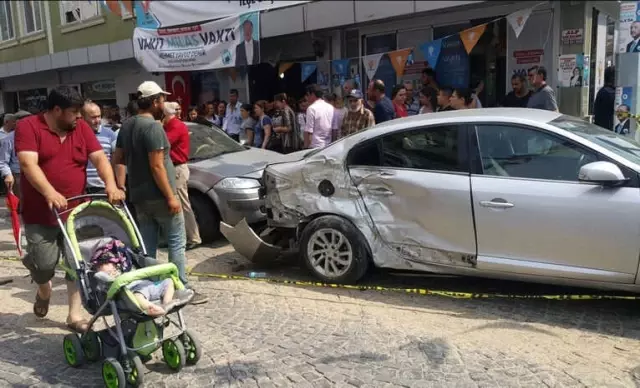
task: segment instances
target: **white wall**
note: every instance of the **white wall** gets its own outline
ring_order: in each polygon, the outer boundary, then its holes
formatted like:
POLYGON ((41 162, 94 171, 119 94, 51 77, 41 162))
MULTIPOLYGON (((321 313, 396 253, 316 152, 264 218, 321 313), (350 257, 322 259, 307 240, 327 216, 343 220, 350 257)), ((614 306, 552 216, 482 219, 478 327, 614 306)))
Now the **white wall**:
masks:
POLYGON ((141 68, 115 77, 114 76, 116 89, 116 100, 118 105, 122 108, 126 107, 129 101, 129 93, 136 93, 138 85, 145 81, 154 81, 163 88, 166 88, 164 74, 160 73, 160 75, 156 76, 150 74, 141 68))

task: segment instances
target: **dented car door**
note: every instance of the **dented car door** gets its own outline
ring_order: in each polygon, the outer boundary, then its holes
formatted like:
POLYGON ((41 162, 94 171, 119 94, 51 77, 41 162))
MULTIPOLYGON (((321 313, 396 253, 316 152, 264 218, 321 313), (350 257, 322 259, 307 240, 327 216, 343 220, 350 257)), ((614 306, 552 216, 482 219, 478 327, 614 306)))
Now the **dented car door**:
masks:
POLYGON ((350 175, 364 201, 366 208, 381 239, 406 260, 432 264, 472 266, 476 251, 476 243, 470 195, 470 180, 466 158, 466 127, 455 125, 440 125, 386 134, 358 145, 351 150, 347 160, 350 175))

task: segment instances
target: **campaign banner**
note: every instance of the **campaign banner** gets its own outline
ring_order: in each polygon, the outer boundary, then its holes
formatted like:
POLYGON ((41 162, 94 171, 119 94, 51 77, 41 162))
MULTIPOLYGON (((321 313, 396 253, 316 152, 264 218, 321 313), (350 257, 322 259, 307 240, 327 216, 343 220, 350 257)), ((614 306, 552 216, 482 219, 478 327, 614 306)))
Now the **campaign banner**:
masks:
POLYGON ((253 65, 260 63, 259 11, 227 18, 204 24, 187 27, 160 29, 151 29, 135 28, 133 37, 134 55, 140 64, 149 72, 169 72, 192 71, 235 67, 253 65))
POLYGON ((208 20, 214 20, 242 14, 249 12, 256 12, 306 3, 310 0, 299 1, 253 0, 204 1, 195 2, 191 0, 181 1, 160 1, 144 0, 135 2, 135 10, 137 27, 155 29, 204 22, 208 20))
POLYGON ((566 54, 559 57, 558 70, 558 79, 559 87, 579 87, 583 86, 584 62, 584 57, 580 54, 566 54))
POLYGON ((618 50, 621 53, 635 53, 640 52, 640 2, 625 1, 620 3, 618 50))
POLYGON ((615 97, 615 109, 614 132, 623 135, 627 135, 632 134, 635 130, 635 120, 629 116, 634 113, 633 94, 633 86, 624 86, 622 87, 617 87, 615 97))

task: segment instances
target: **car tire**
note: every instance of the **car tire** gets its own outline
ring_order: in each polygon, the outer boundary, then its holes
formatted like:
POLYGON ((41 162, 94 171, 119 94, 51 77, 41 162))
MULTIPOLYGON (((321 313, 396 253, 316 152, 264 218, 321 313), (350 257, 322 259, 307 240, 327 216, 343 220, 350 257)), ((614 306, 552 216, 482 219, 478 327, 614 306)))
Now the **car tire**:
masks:
POLYGON ((220 216, 215 206, 211 200, 203 194, 196 192, 190 192, 189 196, 193 212, 194 212, 199 230, 200 236, 203 243, 210 243, 216 241, 221 238, 220 227, 220 216))
POLYGON ((357 228, 350 222, 340 217, 334 216, 323 216, 313 220, 304 228, 300 240, 300 252, 306 266, 316 277, 327 283, 354 283, 361 279, 369 268, 370 258, 367 241, 357 228), (322 248, 325 252, 320 254, 318 248, 322 248), (331 263, 326 264, 327 260, 331 263))

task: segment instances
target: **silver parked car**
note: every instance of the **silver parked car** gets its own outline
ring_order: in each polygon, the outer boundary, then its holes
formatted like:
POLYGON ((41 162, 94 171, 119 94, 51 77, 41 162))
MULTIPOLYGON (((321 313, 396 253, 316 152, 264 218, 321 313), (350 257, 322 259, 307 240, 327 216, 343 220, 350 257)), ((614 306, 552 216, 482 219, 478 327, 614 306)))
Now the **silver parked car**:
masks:
POLYGON ((196 216, 201 236, 204 242, 210 242, 218 238, 220 221, 235 223, 245 218, 249 224, 258 224, 266 220, 265 212, 260 210, 262 202, 258 196, 264 167, 269 163, 281 160, 282 155, 271 151, 245 146, 237 143, 216 126, 191 123, 186 123, 190 133, 190 178, 188 182, 190 199, 196 216))
MULTIPOLYGON (((298 161, 269 165, 264 172, 265 202, 269 224, 279 234, 288 233, 309 269, 320 279, 330 282, 353 282, 361 278, 369 266, 477 276, 609 289, 639 291, 640 221, 640 145, 628 137, 622 137, 580 119, 548 111, 524 109, 490 108, 421 115, 390 121, 308 153, 298 161)), ((266 235, 261 239, 242 222, 236 225, 222 224, 222 231, 238 251, 249 257, 279 254, 283 246, 271 245, 266 235)))

